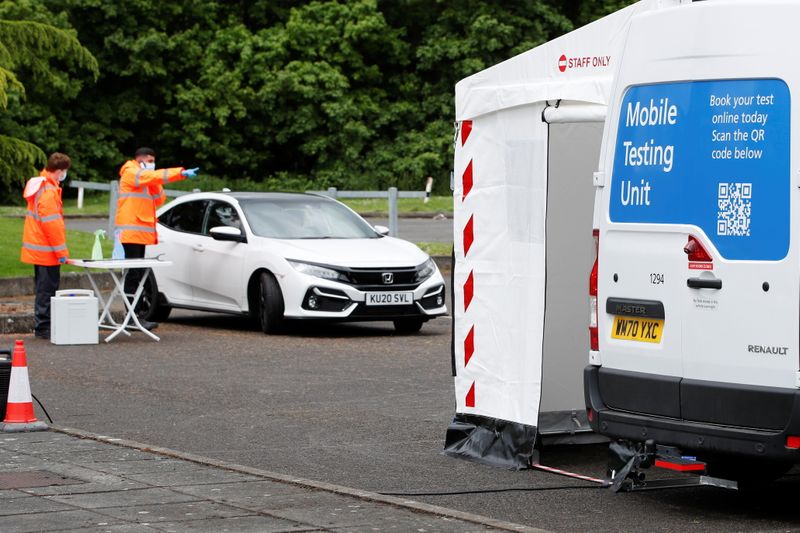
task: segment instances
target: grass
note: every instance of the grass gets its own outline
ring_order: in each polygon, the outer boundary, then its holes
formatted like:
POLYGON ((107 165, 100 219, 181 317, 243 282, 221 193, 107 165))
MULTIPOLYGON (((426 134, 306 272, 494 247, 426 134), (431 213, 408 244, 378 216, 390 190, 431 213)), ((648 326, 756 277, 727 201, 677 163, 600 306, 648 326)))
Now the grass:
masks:
MULTIPOLYGON (((66 215, 90 215, 107 218, 109 210, 109 194, 97 191, 85 191, 84 206, 80 211, 77 207, 77 199, 73 197, 64 197, 63 210, 66 215)), ((453 213, 452 196, 432 196, 426 204, 422 199, 414 198, 398 198, 398 213, 453 213)), ((388 199, 339 199, 358 213, 374 213, 388 216, 388 199)), ((26 209, 24 203, 14 206, 0 206, 0 216, 24 216, 26 209)), ((66 189, 73 194, 74 190, 66 189)))
MULTIPOLYGON (((0 241, 0 277, 32 276, 33 270, 31 265, 20 262, 19 258, 24 219, 11 217, 0 217, 0 233, 6 237, 0 241)), ((90 258, 94 239, 93 234, 81 231, 67 230, 67 244, 71 258, 90 258)), ((435 242, 416 243, 421 249, 430 255, 450 256, 453 244, 435 242)), ((111 239, 101 240, 105 257, 110 257, 113 245, 111 239)), ((69 272, 82 271, 83 269, 67 265, 62 268, 62 272, 69 272)))
MULTIPOLYGON (((26 208, 23 204, 15 206, 0 206, 0 230, 5 237, 0 243, 0 277, 32 276, 33 271, 32 266, 19 261, 22 232, 26 208)), ((64 215, 80 214, 101 217, 108 217, 108 208, 109 194, 95 191, 86 191, 84 199, 84 209, 78 210, 76 197, 64 197, 64 215)), ((423 203, 422 199, 410 198, 398 198, 398 209, 400 213, 452 213, 452 196, 432 196, 428 203, 423 203)), ((90 258, 94 238, 92 234, 79 231, 67 230, 67 244, 72 258, 90 258)), ((388 210, 387 199, 342 199, 341 201, 360 213, 374 213, 387 216, 388 210)), ((447 243, 424 242, 416 244, 429 255, 450 256, 452 245, 447 243)), ((105 257, 110 256, 113 243, 110 239, 102 240, 105 257)), ((64 266, 61 272, 82 271, 79 267, 64 266)))
POLYGON ((418 247, 428 254, 432 256, 445 256, 449 257, 451 254, 453 245, 451 243, 433 242, 422 242, 420 243, 415 243, 418 247))
MULTIPOLYGON (((84 199, 84 205, 83 209, 77 209, 77 199, 68 197, 63 199, 63 210, 65 215, 75 215, 79 214, 96 216, 101 217, 107 217, 109 212, 109 194, 101 192, 92 192, 86 191, 84 199)), ((12 206, 0 206, 0 216, 24 216, 27 208, 20 198, 20 204, 12 206)))
MULTIPOLYGON (((398 213, 453 213, 453 200, 451 196, 432 196, 428 203, 424 203, 422 199, 412 198, 398 198, 398 213)), ((388 214, 388 199, 338 199, 342 202, 358 213, 375 213, 388 214)))
MULTIPOLYGON (((33 266, 19 261, 24 219, 16 218, 0 217, 0 231, 4 237, 0 243, 0 277, 33 276, 33 266)), ((71 258, 90 258, 94 239, 93 234, 80 231, 67 230, 67 244, 71 258)), ((111 239, 107 239, 102 242, 105 257, 110 257, 113 246, 111 239)), ((83 271, 82 268, 66 266, 62 268, 62 272, 72 272, 83 271)))

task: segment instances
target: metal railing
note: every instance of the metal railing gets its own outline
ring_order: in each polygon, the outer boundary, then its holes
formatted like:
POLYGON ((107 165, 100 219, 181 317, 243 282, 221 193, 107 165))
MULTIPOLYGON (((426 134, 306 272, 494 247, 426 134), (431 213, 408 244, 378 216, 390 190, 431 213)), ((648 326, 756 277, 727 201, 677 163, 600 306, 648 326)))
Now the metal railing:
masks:
MULTIPOLYGON (((108 235, 113 235, 114 229, 114 221, 116 217, 117 202, 119 193, 119 181, 115 180, 105 183, 93 182, 74 180, 69 183, 70 187, 78 189, 77 206, 78 209, 83 209, 84 197, 84 192, 86 189, 93 190, 110 191, 109 204, 109 212, 108 235)), ((167 189, 163 189, 167 197, 176 197, 196 191, 186 191, 167 189)))
MULTIPOLYGON (((305 191, 308 193, 325 195, 334 198, 362 198, 375 199, 386 198, 388 202, 388 212, 389 234, 395 238, 398 234, 398 198, 422 198, 426 203, 431 193, 432 178, 428 178, 425 191, 400 191, 395 187, 391 187, 386 191, 340 191, 333 186, 324 191, 305 191)), ((115 180, 108 183, 103 183, 74 180, 69 183, 70 187, 78 189, 77 208, 82 210, 84 199, 84 189, 110 191, 109 206, 109 235, 113 235, 119 189, 119 181, 115 180)), ((187 191, 164 189, 166 196, 171 197, 177 197, 191 192, 187 191)), ((198 192, 196 188, 193 192, 198 192)))
MULTIPOLYGON (((118 194, 119 183, 118 180, 114 180, 107 183, 91 182, 76 180, 70 181, 69 186, 78 189, 77 206, 78 209, 82 209, 84 200, 84 190, 88 189, 92 190, 111 191, 116 188, 118 194)), ((191 191, 188 191, 165 189, 164 191, 167 196, 172 197, 177 197, 188 193, 191 191)))
POLYGON ((387 198, 388 202, 388 212, 389 234, 395 238, 398 234, 398 206, 397 202, 398 198, 421 198, 427 200, 430 196, 430 192, 422 191, 400 191, 395 187, 391 187, 386 191, 339 191, 336 187, 332 187, 324 191, 306 191, 307 193, 320 194, 334 198, 363 198, 374 199, 387 198))

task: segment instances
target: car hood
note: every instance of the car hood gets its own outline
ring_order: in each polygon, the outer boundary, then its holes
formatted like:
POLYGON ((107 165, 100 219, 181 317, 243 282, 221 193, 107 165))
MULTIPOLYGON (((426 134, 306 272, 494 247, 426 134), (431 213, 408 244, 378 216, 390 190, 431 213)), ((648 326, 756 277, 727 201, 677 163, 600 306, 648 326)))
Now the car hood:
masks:
POLYGON ((257 238, 273 251, 281 254, 284 258, 345 267, 365 268, 376 267, 414 267, 426 261, 429 256, 412 243, 391 237, 368 239, 299 239, 289 240, 257 238))

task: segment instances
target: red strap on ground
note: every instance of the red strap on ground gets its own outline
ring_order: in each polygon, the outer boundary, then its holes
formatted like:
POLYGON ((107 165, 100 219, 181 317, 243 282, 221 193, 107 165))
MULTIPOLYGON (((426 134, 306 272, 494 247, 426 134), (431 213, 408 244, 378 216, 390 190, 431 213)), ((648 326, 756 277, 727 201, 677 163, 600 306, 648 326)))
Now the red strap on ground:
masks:
POLYGON ((609 483, 605 480, 570 472, 539 464, 536 463, 531 465, 533 468, 552 473, 568 477, 591 482, 604 485, 609 485, 609 483))

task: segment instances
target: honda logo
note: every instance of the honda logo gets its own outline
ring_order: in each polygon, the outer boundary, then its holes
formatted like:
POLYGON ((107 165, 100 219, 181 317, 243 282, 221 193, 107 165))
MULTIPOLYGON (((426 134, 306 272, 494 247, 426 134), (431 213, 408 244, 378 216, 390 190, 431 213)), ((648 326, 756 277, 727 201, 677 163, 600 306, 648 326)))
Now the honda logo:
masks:
POLYGON ((393 282, 393 273, 389 272, 387 273, 382 273, 382 280, 384 284, 392 284, 393 282))

